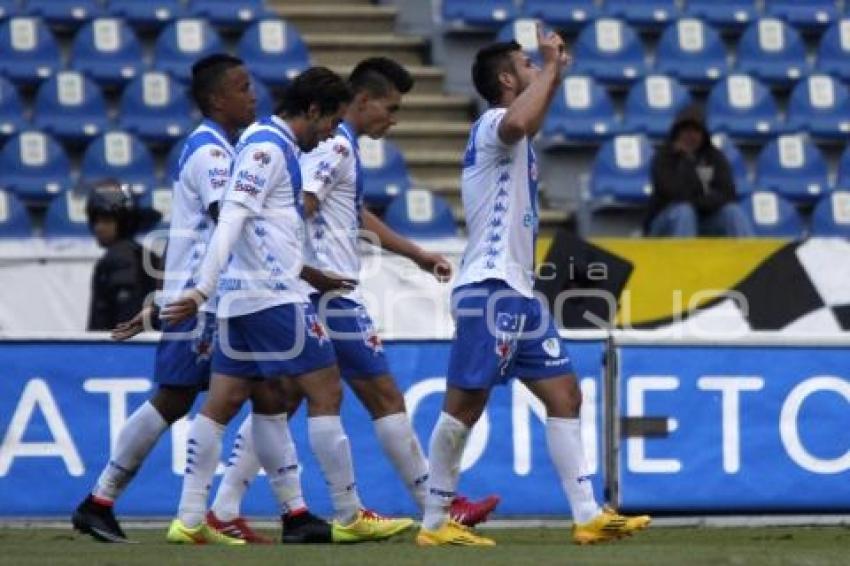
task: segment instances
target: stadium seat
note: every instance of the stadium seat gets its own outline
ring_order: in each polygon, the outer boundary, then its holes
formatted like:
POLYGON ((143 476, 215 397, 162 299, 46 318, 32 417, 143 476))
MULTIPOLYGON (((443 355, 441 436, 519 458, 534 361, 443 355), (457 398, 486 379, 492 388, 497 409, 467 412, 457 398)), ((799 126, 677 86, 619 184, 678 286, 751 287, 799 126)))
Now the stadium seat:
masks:
POLYGON ((49 25, 65 28, 77 28, 83 23, 101 14, 102 10, 100 3, 95 0, 25 0, 26 13, 31 16, 42 17, 49 25))
POLYGON ((75 37, 70 58, 70 67, 86 74, 103 87, 116 87, 123 86, 142 72, 144 66, 142 48, 135 33, 124 20, 116 18, 97 18, 82 28, 75 37))
POLYGON ((15 134, 25 126, 25 122, 23 105, 17 90, 8 80, 0 76, 0 146, 11 136, 15 134))
POLYGON ((744 214, 750 219, 756 236, 765 237, 788 238, 797 239, 803 237, 803 223, 798 212, 794 206, 777 194, 765 191, 757 191, 743 198, 741 204, 744 214))
POLYGON ((265 7, 264 0, 189 0, 187 7, 189 14, 194 17, 205 18, 218 27, 242 29, 268 13, 265 7))
POLYGON ((844 191, 836 191, 828 195, 824 195, 817 203, 812 213, 811 220, 811 236, 836 236, 850 238, 850 192, 844 191))
POLYGON ((542 60, 539 53, 539 49, 537 31, 539 25, 543 24, 543 33, 547 34, 553 30, 548 26, 539 20, 526 18, 520 18, 504 26, 497 35, 496 41, 508 41, 515 40, 522 48, 524 53, 528 55, 536 64, 542 64, 542 60))
POLYGON ((744 28, 757 18, 757 0, 686 0, 685 15, 701 19, 721 30, 738 30, 744 28))
POLYGON ((669 21, 677 19, 679 10, 676 0, 644 0, 640 1, 630 0, 605 0, 603 10, 606 16, 622 19, 635 27, 642 28, 656 29, 666 26, 669 21))
POLYGON ((252 76, 252 85, 254 92, 256 101, 255 112, 257 117, 259 118, 271 115, 273 113, 275 105, 270 92, 266 84, 255 76, 252 76))
POLYGON ((774 191, 786 198, 798 202, 813 202, 829 189, 827 178, 827 163, 817 147, 800 134, 779 136, 764 147, 758 157, 756 171, 756 186, 760 189, 774 191))
POLYGON ((153 230, 167 230, 170 225, 172 204, 172 185, 169 181, 168 183, 158 183, 150 190, 139 196, 138 203, 140 207, 150 208, 160 213, 161 217, 159 222, 150 228, 153 230))
POLYGON ((596 19, 599 14, 599 8, 594 0, 524 0, 522 7, 522 15, 525 17, 539 19, 559 29, 574 31, 579 29, 587 23, 596 19))
POLYGON ((411 189, 405 193, 396 197, 389 205, 383 218, 388 226, 403 236, 410 238, 420 238, 424 239, 453 237, 457 236, 457 226, 449 204, 445 199, 428 190, 420 189, 411 189))
POLYGON ((716 134, 712 136, 712 142, 714 146, 721 150, 729 162, 732 170, 738 196, 749 194, 753 191, 752 183, 748 171, 746 161, 737 146, 725 134, 716 134))
POLYGON ((729 66, 725 48, 717 31, 700 20, 692 18, 683 18, 667 27, 662 34, 656 49, 655 71, 676 78, 685 85, 698 87, 709 86, 728 74, 729 66))
POLYGON ((809 31, 821 31, 829 25, 837 18, 838 12, 835 0, 765 0, 765 15, 782 19, 797 29, 809 31))
POLYGON ((661 138, 666 136, 675 117, 681 110, 692 102, 690 93, 679 83, 675 79, 662 75, 649 75, 630 89, 625 106, 624 131, 632 133, 643 133, 651 137, 661 138))
POLYGON ((800 79, 808 70, 804 43, 798 32, 783 21, 775 18, 762 18, 752 24, 747 28, 737 44, 737 70, 755 77, 770 85, 779 86, 788 86, 800 79))
POLYGON ((111 15, 126 19, 132 26, 142 30, 157 30, 161 28, 184 15, 185 11, 181 0, 108 0, 108 10, 111 15))
POLYGON ((278 18, 266 18, 250 26, 244 33, 238 44, 237 53, 253 74, 270 86, 283 86, 305 69, 310 66, 309 53, 296 27, 278 18))
POLYGON ((789 130, 805 130, 814 136, 844 142, 850 132, 850 93, 845 85, 828 75, 816 74, 798 83, 791 94, 788 107, 787 125, 789 130))
POLYGON ((158 70, 170 73, 175 78, 185 83, 191 79, 191 67, 194 62, 203 57, 223 50, 222 41, 218 34, 206 20, 194 18, 184 18, 176 21, 164 28, 157 39, 154 49, 154 67, 158 70))
POLYGON ((604 83, 615 85, 625 85, 630 84, 644 76, 646 72, 646 64, 643 46, 634 30, 620 19, 600 18, 591 25, 586 26, 579 34, 574 47, 574 61, 572 71, 578 74, 588 74, 604 83))
POLYGON ((35 130, 25 130, 10 139, 5 145, 0 156, 0 187, 15 192, 21 199, 42 202, 65 190, 71 185, 71 168, 69 159, 61 145, 49 135, 35 130))
POLYGON ((781 126, 776 102, 768 89, 758 81, 746 75, 733 74, 718 82, 710 91, 707 104, 708 125, 710 132, 722 132, 736 138, 762 140, 773 136, 781 131, 781 126))
POLYGON ((650 167, 653 151, 648 139, 642 135, 621 135, 610 140, 601 147, 593 162, 590 180, 590 195, 593 200, 604 204, 614 203, 637 204, 645 202, 652 192, 650 181, 650 167))
POLYGON ((0 25, 0 75, 4 75, 17 84, 31 86, 51 76, 62 65, 58 46, 52 34, 41 18, 18 17, 8 19, 0 25))
POLYGON ((108 128, 108 119, 106 103, 100 90, 96 84, 77 71, 60 71, 52 78, 42 83, 36 96, 33 115, 33 125, 67 144, 78 144, 92 139, 108 128))
POLYGON ((181 138, 172 145, 167 154, 162 178, 165 183, 170 185, 171 181, 175 178, 179 161, 186 139, 187 138, 181 138))
POLYGON ((134 193, 141 194, 148 191, 156 184, 154 180, 155 170, 153 157, 145 145, 137 138, 125 131, 109 131, 93 141, 86 150, 82 159, 80 174, 82 184, 91 184, 98 181, 111 178, 132 185, 134 193))
POLYGON ((20 14, 22 10, 19 0, 0 0, 0 21, 4 20, 8 18, 16 16, 20 14))
POLYGON ((44 235, 49 238, 62 237, 92 237, 86 213, 87 192, 78 189, 74 189, 56 197, 48 204, 44 222, 44 235))
POLYGON ((26 208, 13 193, 4 190, 0 187, 0 237, 30 237, 32 233, 31 221, 26 208))
POLYGON ((518 13, 514 0, 442 0, 442 17, 444 24, 451 28, 478 27, 498 28, 517 17, 518 13))
POLYGON ((850 18, 842 18, 829 27, 822 36, 818 47, 816 67, 817 71, 835 76, 845 81, 850 80, 850 18))
POLYGON ((542 136, 552 142, 597 142, 608 138, 617 133, 619 129, 614 106, 609 93, 590 76, 571 75, 565 78, 554 98, 542 128, 542 136))
POLYGON ((359 150, 363 167, 364 183, 364 199, 372 206, 381 207, 385 206, 396 196, 407 191, 410 186, 410 179, 406 163, 401 152, 393 143, 383 139, 376 140, 363 136, 359 138, 359 150))
POLYGON ((126 87, 121 97, 119 127, 151 143, 170 143, 188 134, 195 122, 196 114, 184 87, 172 79, 168 74, 157 71, 148 71, 139 76, 126 87))

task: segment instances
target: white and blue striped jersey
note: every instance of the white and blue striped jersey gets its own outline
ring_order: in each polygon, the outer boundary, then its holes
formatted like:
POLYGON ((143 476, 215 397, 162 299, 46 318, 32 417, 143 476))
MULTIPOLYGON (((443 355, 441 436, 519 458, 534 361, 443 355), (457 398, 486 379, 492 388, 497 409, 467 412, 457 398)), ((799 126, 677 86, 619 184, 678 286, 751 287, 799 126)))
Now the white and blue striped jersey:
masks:
POLYGON ((245 206, 250 213, 231 252, 230 258, 218 281, 219 304, 217 313, 219 318, 227 318, 256 312, 276 305, 308 301, 306 284, 299 278, 303 263, 304 232, 302 183, 298 160, 301 152, 288 125, 275 115, 252 124, 242 135, 237 145, 231 177, 223 198, 222 216, 230 206, 245 206))
MULTIPOLYGON (((177 299, 184 290, 194 285, 208 243, 215 225, 209 213, 210 205, 219 201, 229 179, 234 150, 222 128, 214 122, 206 118, 186 139, 172 179, 173 183, 171 221, 166 256, 163 290, 157 302, 162 306, 177 299)), ((205 311, 215 311, 215 302, 212 298, 204 306, 205 311)))
POLYGON ((531 298, 534 284, 534 255, 538 226, 537 163, 530 141, 526 137, 512 145, 505 145, 498 136, 499 125, 506 112, 506 108, 494 108, 485 112, 473 126, 464 156, 461 191, 468 232, 468 241, 455 287, 491 279, 502 280, 519 293, 531 298))

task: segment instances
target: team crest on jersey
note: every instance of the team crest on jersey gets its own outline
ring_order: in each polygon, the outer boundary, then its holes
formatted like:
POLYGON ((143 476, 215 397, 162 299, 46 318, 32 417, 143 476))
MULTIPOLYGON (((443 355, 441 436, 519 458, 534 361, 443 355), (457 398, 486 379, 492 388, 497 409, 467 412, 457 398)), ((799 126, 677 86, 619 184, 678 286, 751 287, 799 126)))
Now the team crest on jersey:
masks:
POLYGON ((224 151, 219 148, 215 147, 212 147, 209 152, 211 157, 219 159, 227 157, 224 151))
POLYGON ((336 143, 333 147, 333 151, 343 156, 344 157, 348 157, 349 155, 349 151, 347 147, 345 147, 345 145, 340 143, 336 143))
POLYGON ((255 162, 259 163, 259 167, 264 167, 270 163, 271 159, 270 155, 264 151, 255 151, 252 157, 255 162))
POLYGON ((560 340, 554 337, 550 337, 545 340, 542 344, 543 350, 552 358, 556 358, 560 357, 561 351, 561 347, 560 340))
POLYGON ((317 314, 313 313, 305 315, 306 327, 308 336, 316 339, 319 343, 321 345, 330 340, 330 339, 324 326, 321 322, 317 314))

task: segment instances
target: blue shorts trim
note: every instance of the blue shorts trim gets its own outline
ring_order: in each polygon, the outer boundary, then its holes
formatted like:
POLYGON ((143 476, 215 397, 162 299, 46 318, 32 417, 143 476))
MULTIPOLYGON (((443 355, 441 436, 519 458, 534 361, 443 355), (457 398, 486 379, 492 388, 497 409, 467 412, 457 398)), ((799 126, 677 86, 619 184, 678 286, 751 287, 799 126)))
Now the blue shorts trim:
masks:
POLYGON ((568 353, 546 307, 535 298, 525 297, 500 280, 487 280, 457 288, 452 296, 453 314, 456 324, 456 334, 451 348, 447 381, 449 385, 463 389, 488 389, 516 377, 526 380, 545 379, 574 373, 568 353))
POLYGON ((216 332, 216 321, 214 313, 201 313, 195 318, 175 324, 162 323, 162 334, 156 350, 154 376, 154 381, 160 385, 169 386, 207 388, 211 373, 211 361, 216 332))
POLYGON ((333 346, 327 332, 311 304, 298 303, 280 305, 245 315, 219 319, 217 339, 212 361, 212 372, 238 377, 271 379, 286 376, 297 376, 336 364, 333 346))

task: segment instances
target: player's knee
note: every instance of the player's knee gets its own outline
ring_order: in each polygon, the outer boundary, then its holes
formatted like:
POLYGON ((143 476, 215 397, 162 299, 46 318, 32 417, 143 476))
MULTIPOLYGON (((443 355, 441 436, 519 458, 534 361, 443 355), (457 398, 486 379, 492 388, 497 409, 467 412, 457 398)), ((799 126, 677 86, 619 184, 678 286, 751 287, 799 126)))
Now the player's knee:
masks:
POLYGON ((310 392, 307 399, 308 407, 308 411, 311 416, 330 415, 335 415, 339 414, 342 400, 342 389, 341 384, 338 380, 334 383, 330 383, 325 387, 310 392))
POLYGON ((188 414, 197 395, 197 391, 192 388, 171 388, 161 387, 151 399, 150 402, 166 422, 170 425, 188 414))
POLYGON ((575 380, 568 380, 564 387, 558 388, 557 392, 553 395, 548 396, 544 401, 548 416, 559 418, 576 418, 579 416, 582 402, 582 393, 575 380))

